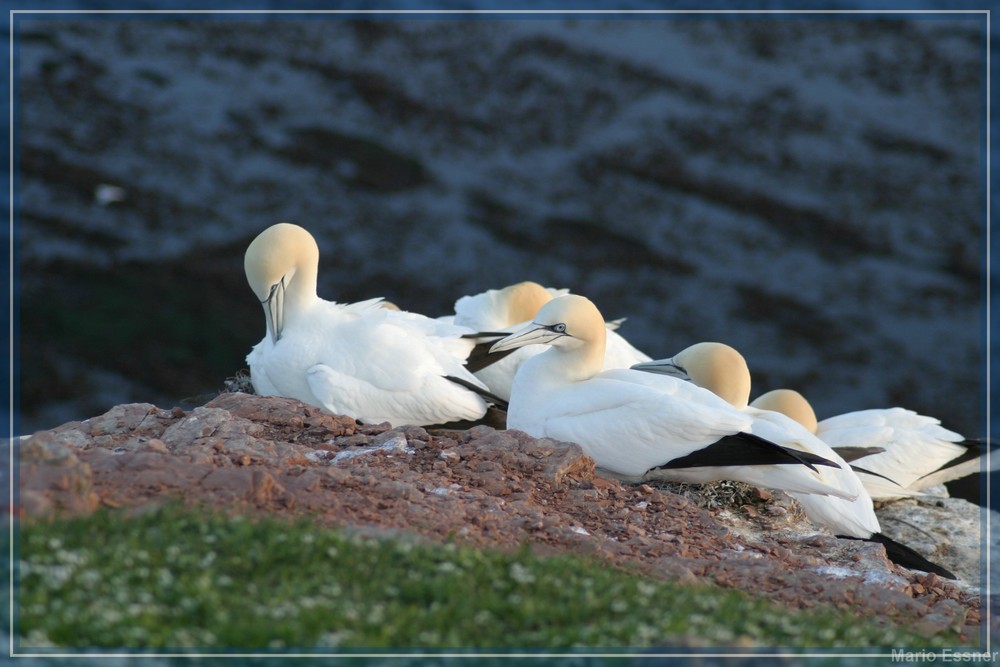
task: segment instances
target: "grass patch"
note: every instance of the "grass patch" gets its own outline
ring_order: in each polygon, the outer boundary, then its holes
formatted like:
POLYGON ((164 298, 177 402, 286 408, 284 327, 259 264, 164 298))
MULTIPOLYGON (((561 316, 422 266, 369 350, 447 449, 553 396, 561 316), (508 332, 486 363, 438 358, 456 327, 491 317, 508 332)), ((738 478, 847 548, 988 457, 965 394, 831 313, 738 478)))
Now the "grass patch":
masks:
MULTIPOLYGON (((608 567, 606 563, 571 556, 539 557, 524 549, 510 553, 448 545, 419 544, 406 540, 368 540, 306 522, 289 523, 271 519, 228 518, 171 507, 128 519, 121 512, 101 511, 90 517, 24 524, 19 531, 18 625, 21 650, 46 646, 178 649, 265 649, 329 647, 530 648, 689 646, 815 646, 819 647, 928 646, 929 640, 899 627, 831 612, 791 612, 762 599, 718 588, 681 586, 608 567)), ((957 645, 957 637, 941 637, 929 641, 940 646, 957 645)))

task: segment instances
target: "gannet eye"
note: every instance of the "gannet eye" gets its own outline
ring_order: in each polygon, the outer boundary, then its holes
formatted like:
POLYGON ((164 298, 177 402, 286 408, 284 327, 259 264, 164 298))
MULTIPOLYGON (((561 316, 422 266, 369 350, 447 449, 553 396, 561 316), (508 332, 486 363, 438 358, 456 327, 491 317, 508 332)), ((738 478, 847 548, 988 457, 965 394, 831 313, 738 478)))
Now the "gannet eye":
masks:
POLYGON ((551 328, 554 332, 562 334, 566 333, 566 326, 563 322, 552 326, 551 328))

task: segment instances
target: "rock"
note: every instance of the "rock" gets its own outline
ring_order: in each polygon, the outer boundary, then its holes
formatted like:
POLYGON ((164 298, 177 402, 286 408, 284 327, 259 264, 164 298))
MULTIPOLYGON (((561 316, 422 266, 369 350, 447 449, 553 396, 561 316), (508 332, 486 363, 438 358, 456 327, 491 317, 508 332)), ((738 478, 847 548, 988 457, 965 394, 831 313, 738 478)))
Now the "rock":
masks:
MULTIPOLYGON (((234 511, 312 518, 324 524, 437 541, 456 540, 485 547, 513 549, 528 543, 537 553, 580 553, 684 583, 714 584, 767 596, 793 608, 827 605, 857 613, 911 619, 929 634, 978 626, 978 597, 937 577, 908 572, 888 563, 881 545, 836 539, 806 523, 793 500, 778 492, 763 494, 725 482, 717 488, 678 489, 684 496, 655 484, 630 485, 598 475, 592 461, 577 445, 489 427, 431 433, 419 427, 355 426, 293 400, 237 395, 220 397, 189 413, 158 410, 151 406, 122 406, 99 419, 42 432, 20 443, 22 509, 25 521, 60 513, 87 513, 101 504, 127 510, 158 505, 171 500, 234 511), (351 454, 335 465, 335 457, 351 454)), ((936 508, 946 522, 951 504, 936 508)))
POLYGON ((371 446, 389 451, 405 451, 409 447, 407 435, 402 431, 397 429, 393 429, 379 434, 371 438, 371 446))
POLYGON ((917 621, 915 627, 917 631, 932 636, 945 630, 960 631, 966 620, 967 610, 954 600, 943 600, 942 602, 933 606, 933 611, 917 621))
POLYGON ((314 406, 310 406, 294 400, 280 397, 265 397, 242 393, 223 393, 207 403, 205 407, 225 410, 235 416, 259 423, 264 423, 277 427, 290 427, 294 429, 321 429, 328 433, 330 438, 353 434, 358 426, 355 420, 347 417, 332 415, 314 406))
POLYGON ((90 442, 89 428, 85 428, 81 422, 70 422, 48 431, 51 437, 63 445, 70 446, 82 449, 90 442))
MULTIPOLYGON (((254 497, 253 471, 240 468, 217 468, 212 471, 199 482, 199 486, 211 495, 225 503, 231 503, 236 500, 254 497)), ((268 482, 262 482, 266 488, 268 482)))
POLYGON ((251 476, 251 486, 246 498, 257 506, 265 506, 275 503, 281 504, 290 508, 294 506, 294 497, 289 494, 282 485, 278 483, 270 473, 262 470, 254 470, 251 476))
POLYGON ((239 432, 241 427, 249 427, 253 422, 241 419, 237 423, 230 412, 217 408, 198 407, 191 414, 169 427, 162 435, 162 440, 170 449, 183 448, 203 444, 204 439, 213 437, 217 431, 224 430, 231 434, 239 432))
MULTIPOLYGON (((187 494, 198 495, 192 490, 214 469, 210 464, 194 462, 188 457, 151 451, 132 454, 127 453, 112 461, 113 466, 99 466, 92 462, 95 487, 99 490, 102 504, 114 507, 125 507, 144 504, 150 501, 162 502, 183 497, 187 494)), ((83 454, 87 461, 94 461, 98 450, 93 449, 83 454)))
POLYGON ((890 562, 882 545, 859 540, 834 539, 832 543, 823 541, 821 549, 825 563, 816 567, 816 572, 835 579, 851 577, 861 579, 867 586, 875 586, 904 592, 909 582, 904 575, 905 571, 890 562))
POLYGON ((80 425, 79 429, 89 434, 93 438, 88 446, 103 446, 107 444, 130 448, 138 447, 144 438, 157 437, 163 432, 165 421, 173 415, 147 403, 114 406, 103 415, 87 420, 80 425))
MULTIPOLYGON (((980 569, 982 562, 980 530, 984 509, 960 498, 920 497, 893 501, 879 506, 876 512, 879 519, 883 534, 912 548, 922 555, 950 570, 967 586, 975 590, 980 590, 980 569)), ((992 525, 999 525, 1000 514, 990 510, 992 525)), ((992 550, 1000 548, 1000 536, 993 536, 992 550)), ((994 573, 993 587, 1000 585, 1000 573, 994 573)))
POLYGON ((55 466, 71 465, 78 461, 76 455, 77 447, 66 443, 64 438, 55 432, 41 432, 29 438, 25 438, 21 440, 17 449, 18 460, 21 465, 49 463, 55 466))
POLYGON ((20 443, 18 454, 19 470, 19 494, 21 509, 25 516, 49 516, 57 513, 88 514, 98 507, 98 495, 93 491, 91 468, 78 458, 75 448, 62 444, 53 434, 42 432, 20 443))
MULTIPOLYGON (((303 447, 273 439, 297 439, 309 432, 313 437, 321 437, 330 433, 324 427, 320 427, 318 436, 311 427, 307 428, 303 419, 288 416, 292 414, 302 415, 307 407, 296 401, 296 413, 281 410, 287 406, 286 399, 278 399, 278 405, 263 412, 258 411, 261 404, 259 398, 247 396, 225 402, 239 414, 257 415, 260 422, 238 416, 228 410, 216 407, 200 407, 168 428, 161 438, 167 448, 182 451, 192 455, 223 455, 237 465, 246 465, 252 462, 270 462, 284 465, 304 458, 307 453, 303 447)), ((317 421, 327 421, 322 417, 317 421)))
POLYGON ((468 432, 467 445, 456 453, 464 460, 469 461, 469 468, 481 472, 496 470, 494 461, 498 461, 504 466, 526 471, 556 487, 562 486, 564 481, 571 478, 588 479, 594 477, 595 465, 592 459, 584 454, 581 448, 574 443, 565 443, 546 438, 537 439, 517 430, 498 431, 490 427, 476 427, 468 432))
POLYGON ((153 452, 163 454, 168 454, 169 450, 165 443, 161 439, 155 438, 150 440, 140 447, 139 452, 153 452))

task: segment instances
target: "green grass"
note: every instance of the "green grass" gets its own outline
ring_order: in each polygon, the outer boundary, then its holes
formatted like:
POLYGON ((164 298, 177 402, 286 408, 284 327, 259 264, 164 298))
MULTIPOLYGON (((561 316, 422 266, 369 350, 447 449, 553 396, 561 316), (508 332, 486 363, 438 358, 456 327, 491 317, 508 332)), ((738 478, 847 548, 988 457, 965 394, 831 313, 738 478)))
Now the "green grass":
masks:
POLYGON ((822 646, 837 647, 957 645, 956 636, 927 639, 899 627, 831 612, 792 612, 743 593, 702 586, 681 586, 608 567, 605 563, 574 557, 539 557, 524 549, 511 553, 449 545, 422 544, 407 540, 364 539, 310 523, 212 516, 172 507, 129 519, 120 512, 102 511, 88 518, 29 523, 19 527, 19 649, 48 646, 177 649, 263 649, 333 647, 517 648, 693 646, 822 646))

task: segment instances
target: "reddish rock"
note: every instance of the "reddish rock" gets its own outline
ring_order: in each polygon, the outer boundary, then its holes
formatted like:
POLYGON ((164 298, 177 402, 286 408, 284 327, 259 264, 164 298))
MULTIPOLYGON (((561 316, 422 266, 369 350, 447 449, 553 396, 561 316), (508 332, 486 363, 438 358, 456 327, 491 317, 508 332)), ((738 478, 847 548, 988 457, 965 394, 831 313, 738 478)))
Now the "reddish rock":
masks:
POLYGON ((288 516, 310 516, 324 524, 436 540, 460 540, 482 546, 515 550, 526 543, 540 553, 580 552, 685 583, 703 582, 745 590, 796 608, 829 605, 872 618, 886 614, 919 621, 927 634, 963 627, 974 637, 980 619, 978 598, 937 577, 911 573, 888 563, 881 545, 834 539, 802 523, 801 510, 782 493, 752 493, 725 507, 716 498, 699 507, 696 494, 686 497, 658 485, 628 485, 596 475, 594 463, 577 445, 481 426, 466 431, 363 425, 292 400, 235 393, 223 395, 189 413, 161 410, 148 404, 120 405, 99 417, 37 434, 20 445, 21 500, 26 517, 90 512, 99 505, 138 509, 173 499, 225 509, 288 516))
POLYGON ((55 435, 43 432, 21 443, 18 451, 19 471, 19 495, 21 510, 26 516, 49 516, 57 513, 88 514, 98 507, 99 499, 93 488, 91 467, 79 459, 75 448, 61 444, 55 435))

